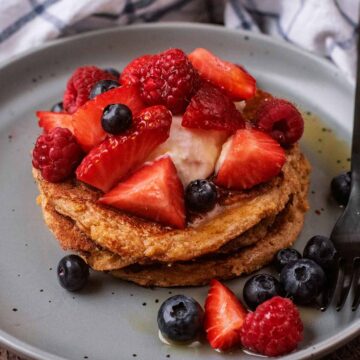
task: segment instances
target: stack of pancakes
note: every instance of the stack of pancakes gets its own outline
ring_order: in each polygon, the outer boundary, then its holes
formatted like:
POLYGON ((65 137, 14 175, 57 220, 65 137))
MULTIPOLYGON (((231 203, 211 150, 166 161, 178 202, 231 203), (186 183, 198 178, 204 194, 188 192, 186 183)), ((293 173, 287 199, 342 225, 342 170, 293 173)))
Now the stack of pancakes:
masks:
POLYGON ((114 276, 146 286, 191 286, 207 284, 212 278, 228 279, 257 270, 271 261, 278 250, 292 245, 302 228, 305 214, 308 207, 307 198, 310 168, 298 145, 287 150, 287 160, 280 174, 269 182, 246 191, 221 193, 218 205, 210 213, 200 216, 189 216, 187 227, 183 230, 173 229, 97 203, 102 193, 73 179, 62 183, 48 183, 35 168, 33 173, 40 190, 39 203, 42 208, 45 221, 60 243, 63 249, 78 252, 94 270, 110 271, 114 276))

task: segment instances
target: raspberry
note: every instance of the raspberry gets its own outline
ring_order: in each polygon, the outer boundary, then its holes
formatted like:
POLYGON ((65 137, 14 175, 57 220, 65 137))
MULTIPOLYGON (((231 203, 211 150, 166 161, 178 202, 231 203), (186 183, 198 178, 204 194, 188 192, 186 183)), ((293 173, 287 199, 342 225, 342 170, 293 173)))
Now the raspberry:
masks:
POLYGON ((144 55, 142 56, 137 58, 130 62, 123 70, 121 74, 120 81, 121 85, 132 85, 137 84, 139 83, 141 78, 143 78, 146 73, 148 69, 148 65, 149 65, 153 57, 153 55, 144 55))
POLYGON ((183 116, 182 126, 190 128, 198 128, 208 130, 225 130, 233 132, 240 128, 244 128, 244 122, 241 113, 236 108, 232 100, 219 89, 210 84, 204 84, 196 94, 192 98, 183 116))
POLYGON ((301 138, 304 130, 304 122, 300 113, 293 104, 287 101, 282 99, 273 98, 273 99, 268 100, 261 103, 257 112, 255 121, 259 129, 268 133, 282 145, 289 145, 293 144, 301 138))
POLYGON ((241 343, 247 348, 260 354, 268 356, 278 356, 286 354, 294 350, 303 337, 303 325, 299 313, 297 309, 291 300, 276 296, 256 307, 256 311, 248 314, 240 331, 241 343))
POLYGON ((79 67, 72 75, 68 81, 67 84, 63 99, 63 106, 66 111, 70 113, 75 112, 78 108, 89 100, 89 95, 92 88, 98 81, 103 80, 118 80, 115 76, 105 71, 94 66, 86 66, 82 67, 79 67))
POLYGON ((82 157, 82 152, 81 148, 72 134, 68 129, 58 127, 53 129, 48 133, 40 135, 37 140, 33 152, 33 158, 32 163, 35 168, 40 170, 44 179, 50 182, 59 182, 65 179, 71 175, 75 168, 79 163, 82 157))
POLYGON ((162 53, 153 56, 150 62, 146 67, 144 73, 144 77, 140 79, 141 85, 141 95, 144 101, 151 105, 164 105, 175 114, 183 111, 200 84, 200 80, 198 74, 191 64, 185 53, 179 49, 170 49, 162 53))

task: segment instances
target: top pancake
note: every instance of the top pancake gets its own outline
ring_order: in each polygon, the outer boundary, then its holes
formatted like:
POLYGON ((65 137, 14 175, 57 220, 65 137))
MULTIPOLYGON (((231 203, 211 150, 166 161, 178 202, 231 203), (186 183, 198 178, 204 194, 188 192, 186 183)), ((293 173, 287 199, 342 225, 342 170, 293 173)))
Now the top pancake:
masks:
MULTIPOLYGON (((119 210, 96 203, 102 193, 74 180, 61 183, 50 183, 43 180, 39 172, 34 169, 33 174, 39 186, 42 202, 48 203, 60 214, 70 218, 84 234, 84 243, 88 237, 98 246, 119 255, 123 261, 123 266, 137 263, 186 261, 210 253, 216 252, 223 246, 257 224, 263 219, 273 216, 282 211, 293 195, 301 191, 301 185, 304 181, 300 181, 299 176, 308 177, 309 171, 301 171, 300 167, 304 166, 303 157, 297 145, 287 151, 287 160, 280 174, 269 182, 265 184, 246 191, 238 192, 230 192, 221 197, 219 206, 204 218, 191 218, 185 230, 174 229, 127 214, 119 210)), ((88 241, 87 247, 95 246, 88 241)))

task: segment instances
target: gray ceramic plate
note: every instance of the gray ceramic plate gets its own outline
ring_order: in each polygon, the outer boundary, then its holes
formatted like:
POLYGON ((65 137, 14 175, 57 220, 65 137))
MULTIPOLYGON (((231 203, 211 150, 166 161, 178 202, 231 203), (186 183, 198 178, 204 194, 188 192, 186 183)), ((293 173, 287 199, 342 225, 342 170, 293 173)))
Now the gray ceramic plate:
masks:
MULTIPOLYGON (((303 140, 303 148, 313 164, 313 173, 310 197, 311 205, 303 232, 296 245, 301 250, 309 237, 315 234, 328 234, 340 211, 329 198, 328 185, 332 176, 338 171, 349 166, 347 160, 353 108, 353 89, 337 70, 327 62, 289 46, 259 35, 226 30, 219 27, 184 24, 147 25, 93 33, 55 42, 15 60, 0 69, 0 218, 1 230, 0 253, 0 342, 15 351, 39 359, 158 359, 220 359, 225 357, 207 347, 171 347, 160 342, 157 331, 156 314, 160 303, 171 294, 184 293, 193 296, 203 303, 208 288, 168 289, 146 289, 102 275, 93 273, 90 286, 79 294, 68 293, 57 284, 56 266, 63 253, 43 222, 40 210, 35 202, 37 191, 31 176, 31 149, 39 131, 34 113, 38 109, 47 109, 61 98, 66 81, 71 71, 80 65, 91 64, 121 68, 131 59, 147 52, 156 52, 171 47, 179 47, 189 51, 196 47, 207 47, 224 58, 244 64, 256 77, 260 86, 296 102, 304 109, 320 117, 324 124, 310 116, 307 120, 307 133, 303 140)), ((338 313, 331 309, 326 314, 310 308, 301 310, 305 326, 305 339, 297 352, 287 356, 283 359, 306 359, 320 356, 343 344, 359 333, 360 321, 359 313, 351 313, 346 305, 344 312, 338 313)), ((244 278, 227 284, 240 295, 244 278)), ((226 358, 253 359, 240 351, 226 358)))

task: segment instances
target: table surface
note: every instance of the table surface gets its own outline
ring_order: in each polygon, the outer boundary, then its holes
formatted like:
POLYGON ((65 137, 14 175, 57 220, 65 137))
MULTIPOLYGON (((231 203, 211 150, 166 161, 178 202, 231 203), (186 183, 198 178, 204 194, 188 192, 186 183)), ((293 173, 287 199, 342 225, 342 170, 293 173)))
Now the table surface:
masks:
MULTIPOLYGON (((360 360, 360 336, 348 344, 339 349, 335 352, 321 359, 322 360, 360 360)), ((19 357, 4 349, 0 348, 0 360, 26 360, 23 358, 19 357)))

